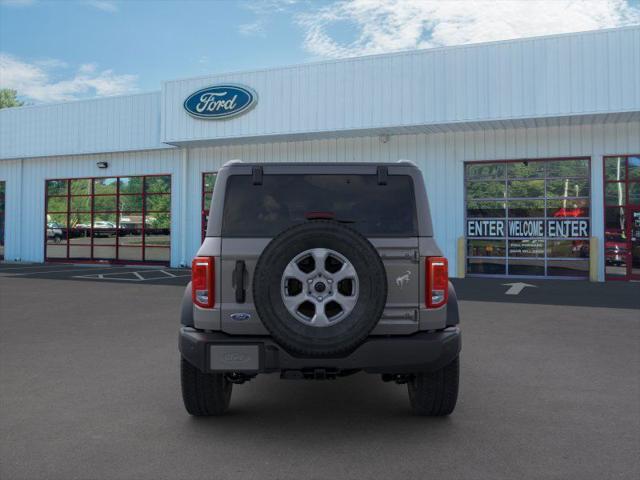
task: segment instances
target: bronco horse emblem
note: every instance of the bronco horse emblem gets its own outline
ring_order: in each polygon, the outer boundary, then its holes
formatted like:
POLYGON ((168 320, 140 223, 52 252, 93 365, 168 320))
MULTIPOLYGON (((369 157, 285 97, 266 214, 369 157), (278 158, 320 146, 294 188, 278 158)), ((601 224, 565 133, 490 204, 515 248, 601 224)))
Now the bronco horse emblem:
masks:
POLYGON ((396 278, 396 285, 401 288, 405 285, 410 281, 411 271, 407 270, 405 274, 400 276, 396 278))

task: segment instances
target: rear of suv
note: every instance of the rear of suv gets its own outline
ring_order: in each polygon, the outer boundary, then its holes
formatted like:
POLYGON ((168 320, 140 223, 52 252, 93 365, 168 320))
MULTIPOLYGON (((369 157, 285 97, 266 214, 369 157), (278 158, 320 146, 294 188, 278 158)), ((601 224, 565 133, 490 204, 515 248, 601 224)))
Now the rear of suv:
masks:
POLYGON ((205 239, 192 265, 192 282, 187 286, 182 304, 180 338, 182 395, 187 412, 196 416, 220 415, 228 410, 233 384, 241 384, 261 373, 279 373, 283 379, 320 379, 342 377, 362 371, 381 375, 383 380, 408 385, 410 405, 415 414, 434 416, 448 415, 454 410, 458 395, 460 338, 457 298, 448 277, 447 262, 434 240, 426 191, 420 169, 408 162, 384 164, 356 163, 247 164, 235 161, 224 166, 217 175, 205 239))

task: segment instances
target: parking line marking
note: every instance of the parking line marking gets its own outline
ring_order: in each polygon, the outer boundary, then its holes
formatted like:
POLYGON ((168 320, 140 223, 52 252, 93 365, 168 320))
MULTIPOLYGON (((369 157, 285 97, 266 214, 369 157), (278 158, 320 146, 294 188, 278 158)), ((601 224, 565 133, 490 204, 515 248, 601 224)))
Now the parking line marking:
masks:
MULTIPOLYGON (((76 269, 54 270, 48 270, 33 272, 13 272, 5 274, 1 269, 0 271, 0 276, 21 276, 32 275, 45 274, 54 273, 77 272, 84 272, 88 271, 84 268, 82 269, 76 269)), ((95 273, 90 275, 96 275, 95 273)))
POLYGON ((176 275, 170 272, 163 270, 148 270, 146 271, 130 271, 111 273, 105 273, 73 276, 72 278, 83 278, 101 280, 106 280, 126 282, 140 282, 160 280, 165 280, 168 278, 177 278, 190 277, 192 274, 176 275), (151 271, 163 272, 167 276, 161 277, 157 277, 145 278, 142 274, 151 271), (124 275, 132 275, 137 278, 125 278, 124 275))

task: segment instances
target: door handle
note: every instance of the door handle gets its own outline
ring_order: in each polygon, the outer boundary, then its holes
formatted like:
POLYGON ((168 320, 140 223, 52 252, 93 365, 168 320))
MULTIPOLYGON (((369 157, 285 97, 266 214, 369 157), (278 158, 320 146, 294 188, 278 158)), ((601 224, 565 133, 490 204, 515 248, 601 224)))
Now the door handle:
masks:
POLYGON ((243 260, 237 260, 235 268, 233 275, 232 283, 235 288, 235 297, 236 303, 244 303, 246 298, 245 283, 246 272, 245 263, 243 260))

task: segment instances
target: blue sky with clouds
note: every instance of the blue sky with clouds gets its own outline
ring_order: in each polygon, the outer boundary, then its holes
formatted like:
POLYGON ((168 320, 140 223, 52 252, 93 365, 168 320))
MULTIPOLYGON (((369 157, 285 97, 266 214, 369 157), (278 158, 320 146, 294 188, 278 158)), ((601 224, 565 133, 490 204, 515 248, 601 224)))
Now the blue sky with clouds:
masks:
POLYGON ((39 103, 158 90, 162 80, 207 74, 285 65, 321 59, 496 40, 640 24, 640 0, 517 0, 496 2, 492 0, 457 1, 437 0, 285 0, 239 1, 65 0, 0 0, 0 88, 15 88, 29 103, 39 103))

